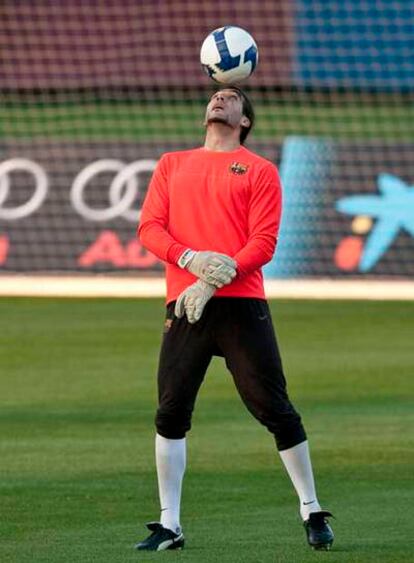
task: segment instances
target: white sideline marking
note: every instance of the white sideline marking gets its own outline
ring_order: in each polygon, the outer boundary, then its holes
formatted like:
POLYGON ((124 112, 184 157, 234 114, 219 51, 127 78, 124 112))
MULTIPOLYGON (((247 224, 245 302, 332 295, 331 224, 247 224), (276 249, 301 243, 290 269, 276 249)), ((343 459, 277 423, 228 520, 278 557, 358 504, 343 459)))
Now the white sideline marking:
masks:
MULTIPOLYGON (((65 297, 112 297, 119 298, 142 297, 164 297, 166 291, 164 278, 115 277, 98 275, 94 276, 66 276, 62 275, 50 276, 22 275, 0 275, 0 296, 65 297)), ((398 280, 392 281, 370 280, 344 280, 322 279, 303 280, 299 279, 289 280, 265 280, 265 290, 268 298, 311 299, 350 299, 373 300, 414 300, 414 281, 398 280)))

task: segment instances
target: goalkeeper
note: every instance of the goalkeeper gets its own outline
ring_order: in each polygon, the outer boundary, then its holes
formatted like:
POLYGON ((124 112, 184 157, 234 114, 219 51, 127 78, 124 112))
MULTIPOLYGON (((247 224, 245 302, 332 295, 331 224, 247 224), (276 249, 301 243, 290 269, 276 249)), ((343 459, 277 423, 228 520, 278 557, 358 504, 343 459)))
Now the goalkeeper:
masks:
POLYGON ((307 439, 301 420, 289 399, 279 351, 268 305, 265 299, 261 267, 271 260, 275 249, 281 214, 281 188, 277 169, 271 162, 246 149, 243 144, 254 122, 254 112, 250 101, 241 89, 229 87, 218 91, 210 98, 205 115, 206 137, 204 147, 164 154, 153 175, 144 203, 138 232, 142 244, 166 263, 167 311, 158 371, 159 404, 156 416, 156 461, 161 512, 160 521, 147 524, 151 534, 135 547, 139 550, 157 551, 182 548, 185 543, 180 521, 181 488, 186 464, 186 433, 190 430, 192 413, 196 398, 212 356, 223 356, 241 397, 251 414, 274 435, 278 451, 298 495, 308 543, 316 549, 329 549, 333 541, 333 533, 326 519, 331 513, 322 510, 317 499, 307 439))

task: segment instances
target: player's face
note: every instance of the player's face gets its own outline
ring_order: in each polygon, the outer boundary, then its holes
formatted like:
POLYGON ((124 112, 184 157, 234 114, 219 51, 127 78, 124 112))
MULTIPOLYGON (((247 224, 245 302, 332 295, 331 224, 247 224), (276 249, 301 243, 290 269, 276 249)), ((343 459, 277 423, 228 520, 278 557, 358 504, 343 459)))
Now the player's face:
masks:
POLYGON ((222 89, 215 93, 211 98, 206 108, 205 125, 212 123, 221 123, 226 124, 234 128, 241 126, 249 126, 249 121, 247 117, 243 116, 243 106, 242 101, 238 94, 234 90, 228 89, 222 89))

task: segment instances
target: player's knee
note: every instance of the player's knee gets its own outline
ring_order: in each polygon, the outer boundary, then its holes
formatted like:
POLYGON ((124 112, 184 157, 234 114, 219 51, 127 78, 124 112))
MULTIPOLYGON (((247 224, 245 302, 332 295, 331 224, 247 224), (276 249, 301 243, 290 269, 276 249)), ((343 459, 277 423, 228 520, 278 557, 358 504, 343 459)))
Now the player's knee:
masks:
POLYGON ((268 413, 255 413, 256 417, 260 423, 264 425, 268 430, 274 436, 278 450, 284 450, 294 446, 306 440, 306 434, 299 414, 292 408, 291 412, 279 413, 275 411, 268 413))
POLYGON ((159 408, 155 417, 155 421, 157 432, 162 436, 169 439, 180 439, 185 437, 187 431, 189 431, 191 427, 191 413, 182 412, 182 411, 177 412, 177 411, 159 408))
POLYGON ((265 424, 268 429, 274 436, 278 450, 284 450, 293 447, 306 440, 306 435, 300 416, 296 415, 287 419, 269 421, 265 424))

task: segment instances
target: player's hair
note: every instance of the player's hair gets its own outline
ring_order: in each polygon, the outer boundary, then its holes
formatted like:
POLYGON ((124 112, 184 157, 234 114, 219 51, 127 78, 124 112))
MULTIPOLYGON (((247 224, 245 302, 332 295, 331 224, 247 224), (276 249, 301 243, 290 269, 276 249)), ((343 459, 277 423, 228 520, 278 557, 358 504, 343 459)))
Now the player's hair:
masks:
POLYGON ((240 137, 240 144, 243 145, 245 140, 253 126, 255 121, 255 114, 253 106, 251 101, 243 90, 236 86, 230 86, 226 89, 231 89, 237 93, 242 101, 242 105, 243 115, 249 119, 250 125, 241 128, 240 137))

